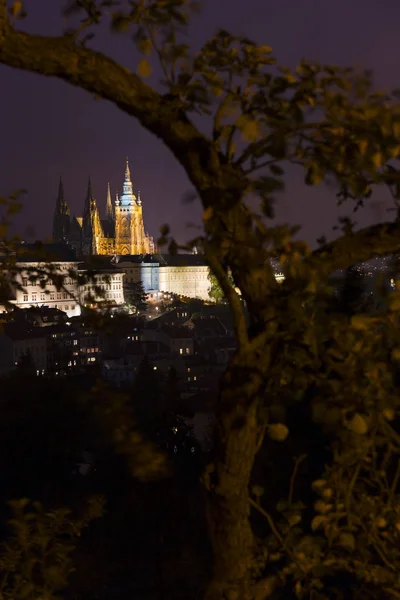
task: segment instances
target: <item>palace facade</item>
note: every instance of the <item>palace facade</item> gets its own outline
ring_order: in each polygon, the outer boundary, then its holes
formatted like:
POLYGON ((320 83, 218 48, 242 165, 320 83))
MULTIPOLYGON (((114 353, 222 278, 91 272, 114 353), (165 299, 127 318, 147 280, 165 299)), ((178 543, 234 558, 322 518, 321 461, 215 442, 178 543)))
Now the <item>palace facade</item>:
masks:
POLYGON ((140 192, 134 193, 127 158, 126 162, 122 196, 117 194, 115 200, 112 204, 110 185, 108 185, 105 213, 105 218, 101 218, 95 197, 94 197, 90 177, 82 217, 71 216, 69 207, 65 199, 62 179, 60 181, 53 221, 53 238, 55 242, 65 242, 73 247, 79 257, 102 255, 128 255, 151 254, 156 251, 153 238, 145 233, 140 192))

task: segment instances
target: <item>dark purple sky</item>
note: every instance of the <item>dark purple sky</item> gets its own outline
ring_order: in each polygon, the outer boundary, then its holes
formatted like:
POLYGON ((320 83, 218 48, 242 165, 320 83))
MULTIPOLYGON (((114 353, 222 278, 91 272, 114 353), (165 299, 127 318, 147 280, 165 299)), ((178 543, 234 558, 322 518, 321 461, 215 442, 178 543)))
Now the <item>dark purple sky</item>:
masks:
MULTIPOLYGON (((197 204, 182 205, 182 197, 191 188, 181 168, 163 145, 140 127, 135 121, 107 102, 94 100, 89 94, 60 82, 0 66, 1 111, 0 116, 0 194, 6 194, 20 187, 28 189, 23 216, 19 218, 22 232, 29 225, 34 227, 36 237, 49 236, 59 176, 63 177, 66 196, 72 212, 81 215, 86 189, 88 174, 92 176, 94 191, 101 211, 105 205, 107 180, 111 182, 113 196, 117 187, 121 188, 125 156, 129 156, 134 187, 141 189, 146 229, 156 236, 161 223, 168 222, 177 236, 183 240, 194 233, 185 229, 186 222, 198 220, 200 212, 197 204)), ((207 0, 202 14, 191 27, 191 39, 196 47, 220 26, 272 46, 280 64, 293 66, 302 58, 343 65, 360 65, 374 69, 378 85, 400 87, 400 1, 393 0, 207 0)), ((303 225, 302 236, 311 243, 321 234, 331 235, 332 224, 337 215, 334 195, 323 187, 305 188, 300 177, 293 175, 288 182, 286 191, 277 205, 277 219, 303 225)), ((63 26, 60 12, 65 0, 42 0, 26 4, 30 15, 23 27, 32 32, 57 34, 63 26)), ((128 39, 101 32, 94 45, 131 68, 135 68, 136 56, 128 39)), ((376 198, 376 206, 358 217, 360 225, 386 218, 383 205, 388 199, 382 194, 376 198)))

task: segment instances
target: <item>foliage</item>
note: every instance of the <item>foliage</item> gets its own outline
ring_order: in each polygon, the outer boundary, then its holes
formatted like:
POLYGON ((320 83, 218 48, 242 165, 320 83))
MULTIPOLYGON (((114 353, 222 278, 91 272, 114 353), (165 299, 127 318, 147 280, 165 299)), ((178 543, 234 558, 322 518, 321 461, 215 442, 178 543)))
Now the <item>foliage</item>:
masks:
POLYGON ((138 314, 142 314, 146 312, 148 307, 148 294, 145 292, 142 281, 138 281, 127 285, 124 291, 125 299, 126 303, 131 309, 134 313, 138 314))
MULTIPOLYGON (((225 299, 225 295, 215 275, 210 271, 208 275, 208 279, 210 283, 209 294, 212 300, 217 301, 215 302, 220 302, 225 299)), ((232 276, 228 275, 229 284, 233 285, 233 281, 232 276)))
MULTIPOLYGON (((213 550, 213 576, 206 593, 207 600, 267 598, 279 588, 300 598, 394 598, 400 595, 397 510, 399 449, 398 430, 398 295, 392 296, 386 309, 360 315, 353 297, 350 313, 333 306, 328 280, 330 274, 370 258, 398 251, 399 220, 358 230, 349 218, 340 219, 337 239, 313 252, 306 243, 292 239, 299 229, 270 224, 277 195, 283 188, 289 165, 303 168, 305 185, 329 184, 336 191, 339 204, 347 202, 357 211, 367 204, 377 185, 388 187, 398 213, 400 196, 398 167, 400 124, 398 93, 377 93, 370 74, 302 61, 295 70, 277 66, 270 48, 220 29, 194 56, 182 36, 195 5, 185 0, 115 2, 71 1, 66 15, 81 15, 81 25, 60 38, 31 36, 14 27, 14 20, 23 16, 20 2, 8 17, 4 0, 0 4, 0 63, 60 78, 114 103, 162 140, 184 168, 203 205, 204 235, 188 243, 187 250, 198 244, 232 310, 238 347, 221 382, 213 457, 204 474, 209 534, 213 550), (271 491, 262 495, 263 481, 249 497, 249 486, 257 453, 267 432, 268 443, 279 445, 278 460, 291 440, 291 420, 300 407, 318 429, 330 451, 313 482, 308 480, 305 507, 293 502, 294 478, 289 479, 289 501, 270 514, 266 508, 271 491), (93 27, 109 16, 112 31, 129 33, 142 56, 135 74, 89 47, 93 27), (151 74, 151 62, 155 56, 162 66, 164 93, 160 94, 143 80, 151 74), (262 538, 249 519, 249 501, 271 530, 262 538), (277 285, 269 259, 277 259, 285 273, 285 282, 277 285), (249 325, 236 289, 240 289, 249 313, 249 325)), ((122 448, 138 449, 136 433, 133 442, 128 424, 121 429, 122 448)), ((171 251, 178 250, 177 242, 169 237, 171 251)), ((163 239, 170 235, 167 227, 162 228, 163 239)))
POLYGON ((280 576, 291 582, 298 598, 308 598, 314 591, 320 593, 322 598, 330 598, 333 593, 339 598, 347 598, 351 587, 354 598, 371 597, 395 597, 399 588, 398 572, 400 555, 397 550, 398 540, 398 469, 400 448, 398 441, 399 382, 398 377, 398 294, 390 297, 390 309, 387 313, 355 315, 341 312, 332 315, 330 320, 313 317, 294 330, 290 340, 282 341, 282 352, 292 349, 291 362, 277 360, 276 377, 272 379, 268 392, 271 399, 270 419, 279 406, 286 411, 296 411, 296 405, 306 399, 311 412, 309 418, 325 433, 319 452, 328 443, 330 447, 329 459, 314 481, 307 480, 307 488, 294 503, 293 494, 297 484, 292 481, 289 501, 283 497, 274 510, 276 521, 263 510, 264 492, 256 490, 253 505, 269 519, 273 531, 267 539, 267 565, 280 565, 280 576), (311 507, 308 498, 311 484, 314 494, 311 507))
POLYGON ((69 577, 73 570, 71 555, 74 550, 74 542, 91 520, 102 515, 102 499, 93 497, 87 505, 85 514, 78 518, 73 516, 69 510, 46 511, 39 502, 32 503, 25 499, 10 502, 13 515, 9 522, 12 534, 3 547, 0 556, 0 600, 13 600, 17 598, 32 600, 43 598, 50 600, 59 598, 59 593, 67 586, 69 577))

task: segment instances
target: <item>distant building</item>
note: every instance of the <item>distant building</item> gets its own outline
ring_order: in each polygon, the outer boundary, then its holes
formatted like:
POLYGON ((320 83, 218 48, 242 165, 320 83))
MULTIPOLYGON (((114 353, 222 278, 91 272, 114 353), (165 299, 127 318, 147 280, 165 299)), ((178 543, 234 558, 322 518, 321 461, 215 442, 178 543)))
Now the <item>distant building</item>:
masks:
POLYGON ((63 244, 48 244, 46 245, 22 245, 16 256, 15 273, 8 273, 9 297, 9 302, 19 308, 26 308, 42 306, 61 310, 71 317, 80 315, 81 311, 79 303, 79 289, 77 280, 70 275, 77 271, 79 263, 73 250, 63 244), (62 290, 57 284, 57 278, 62 278, 62 290), (49 270, 49 264, 51 268, 51 274, 49 270))
POLYGON ((114 204, 111 199, 110 185, 108 185, 105 213, 105 218, 101 218, 93 192, 90 177, 82 217, 71 216, 69 208, 65 198, 62 181, 60 180, 58 195, 53 220, 53 239, 57 242, 67 242, 75 249, 79 257, 93 255, 121 255, 155 253, 154 239, 145 233, 140 192, 134 193, 127 158, 126 163, 122 196, 117 195, 114 204))
POLYGON ((8 373, 12 371, 20 364, 22 360, 28 357, 37 375, 44 375, 47 370, 47 353, 46 338, 41 327, 32 330, 28 330, 15 323, 9 323, 4 325, 0 334, 0 375, 8 373))
MULTIPOLYGON (((123 273, 108 260, 90 264, 79 262, 73 249, 65 244, 25 244, 18 250, 13 271, 9 270, 6 276, 8 280, 8 302, 20 309, 38 308, 57 309, 67 314, 69 318, 81 315, 81 306, 122 306, 125 302, 123 288, 123 273)), ((2 305, 0 312, 6 312, 6 305, 2 305)))
POLYGON ((210 283, 208 277, 209 269, 201 255, 195 254, 187 254, 169 255, 156 254, 152 255, 132 256, 121 256, 115 264, 127 274, 124 280, 127 285, 140 281, 151 300, 160 299, 164 293, 205 300, 209 300, 210 283))

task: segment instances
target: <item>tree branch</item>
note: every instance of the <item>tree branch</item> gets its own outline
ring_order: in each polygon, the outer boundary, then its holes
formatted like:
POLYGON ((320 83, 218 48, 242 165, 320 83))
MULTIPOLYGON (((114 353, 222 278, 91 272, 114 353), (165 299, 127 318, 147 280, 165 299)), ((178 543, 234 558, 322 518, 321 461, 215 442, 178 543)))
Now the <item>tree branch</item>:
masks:
MULTIPOLYGON (((134 117, 147 129, 163 140, 191 175, 198 164, 198 158, 192 152, 188 152, 190 144, 212 152, 212 144, 196 128, 173 100, 160 95, 135 74, 102 53, 76 44, 73 36, 50 37, 37 35, 31 35, 14 29, 8 20, 6 0, 0 0, 0 64, 60 79, 117 105, 121 110, 134 117)), ((214 162, 219 160, 215 151, 214 162)), ((198 188, 199 180, 193 181, 198 188)), ((207 182, 203 182, 202 190, 207 182)))
POLYGON ((321 248, 313 252, 310 257, 306 260, 310 267, 315 269, 319 275, 323 278, 327 277, 339 269, 345 269, 355 264, 369 260, 375 257, 384 256, 399 251, 400 247, 400 222, 396 221, 387 223, 377 224, 343 236, 325 245, 321 248))

